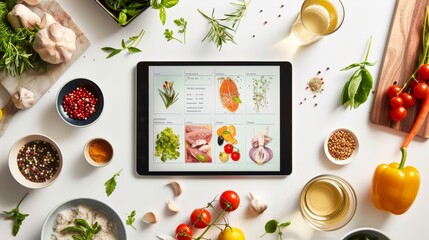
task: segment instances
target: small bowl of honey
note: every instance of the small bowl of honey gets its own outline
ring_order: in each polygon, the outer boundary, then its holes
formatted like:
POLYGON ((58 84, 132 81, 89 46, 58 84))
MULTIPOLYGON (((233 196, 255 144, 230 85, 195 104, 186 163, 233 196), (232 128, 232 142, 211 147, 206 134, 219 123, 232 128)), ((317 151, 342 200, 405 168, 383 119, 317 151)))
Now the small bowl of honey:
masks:
POLYGON ((106 139, 100 138, 95 138, 90 140, 85 144, 84 149, 84 156, 87 162, 91 165, 95 167, 102 167, 107 165, 111 162, 113 155, 113 148, 111 144, 106 139))

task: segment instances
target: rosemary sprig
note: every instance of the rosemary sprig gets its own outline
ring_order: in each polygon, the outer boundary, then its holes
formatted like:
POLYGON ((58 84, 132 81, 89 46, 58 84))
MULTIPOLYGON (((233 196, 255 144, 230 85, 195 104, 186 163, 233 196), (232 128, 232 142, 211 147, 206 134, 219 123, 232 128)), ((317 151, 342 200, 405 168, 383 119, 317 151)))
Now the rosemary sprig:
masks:
POLYGON ((235 30, 227 26, 220 23, 220 21, 225 20, 223 19, 217 19, 214 17, 214 13, 215 9, 213 8, 212 12, 212 16, 210 17, 203 12, 202 10, 198 9, 198 10, 203 17, 210 21, 211 26, 209 31, 202 41, 205 41, 207 38, 209 42, 214 42, 219 50, 220 51, 223 45, 223 43, 230 42, 234 43, 235 44, 234 40, 234 36, 232 32, 236 31, 235 30))
POLYGON ((231 2, 230 4, 236 7, 236 9, 235 11, 231 13, 225 14, 226 18, 224 20, 231 22, 232 22, 232 27, 234 30, 235 31, 237 30, 242 18, 246 16, 247 12, 248 5, 250 4, 251 0, 250 0, 246 2, 246 0, 242 0, 238 2, 231 2))

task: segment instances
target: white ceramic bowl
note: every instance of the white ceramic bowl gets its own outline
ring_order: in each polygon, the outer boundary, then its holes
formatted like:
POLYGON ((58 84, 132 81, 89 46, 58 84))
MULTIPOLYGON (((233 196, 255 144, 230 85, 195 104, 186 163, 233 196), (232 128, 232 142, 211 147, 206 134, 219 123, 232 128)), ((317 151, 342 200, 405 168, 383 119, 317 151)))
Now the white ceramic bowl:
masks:
POLYGON ((117 213, 110 207, 104 203, 100 201, 94 199, 86 198, 78 198, 63 203, 56 207, 49 213, 44 222, 41 232, 41 240, 46 240, 51 239, 51 236, 54 230, 55 221, 58 213, 64 210, 70 209, 79 205, 84 205, 89 207, 95 210, 103 213, 116 224, 116 229, 117 239, 123 240, 127 239, 125 227, 121 219, 117 213))
POLYGON ((351 231, 341 238, 343 240, 348 240, 352 239, 352 237, 361 235, 362 234, 366 235, 369 237, 373 237, 369 239, 371 239, 375 238, 379 240, 390 240, 390 239, 385 233, 380 230, 374 228, 368 227, 361 227, 363 228, 358 228, 351 231))
POLYGON ((324 142, 324 151, 328 159, 333 163, 339 165, 345 165, 349 163, 355 159, 358 153, 359 147, 359 142, 357 137, 355 133, 348 129, 344 128, 340 128, 331 132, 326 138, 324 142), (337 132, 338 131, 344 131, 349 133, 353 136, 355 143, 356 146, 353 152, 350 157, 346 158, 348 159, 340 160, 335 158, 329 153, 328 146, 328 142, 330 138, 333 133, 337 132))
POLYGON ((102 138, 95 138, 90 140, 85 144, 84 149, 84 156, 87 162, 91 165, 95 167, 102 167, 107 165, 111 162, 113 155, 113 148, 111 144, 106 140, 102 138), (110 153, 107 155, 110 155, 110 157, 108 157, 107 161, 103 162, 98 162, 94 160, 91 156, 89 152, 89 148, 92 143, 96 143, 94 142, 101 142, 106 145, 109 149, 110 153))
POLYGON ((62 168, 63 160, 62 154, 60 149, 56 142, 50 138, 44 135, 40 134, 33 134, 24 137, 18 140, 12 147, 9 153, 9 168, 12 175, 18 183, 28 188, 35 189, 43 188, 48 186, 55 182, 58 177, 60 173, 62 168), (26 178, 21 172, 19 168, 17 159, 20 149, 26 144, 36 140, 40 140, 49 144, 55 149, 58 154, 58 167, 56 171, 52 177, 47 180, 43 182, 38 182, 32 181, 26 178))

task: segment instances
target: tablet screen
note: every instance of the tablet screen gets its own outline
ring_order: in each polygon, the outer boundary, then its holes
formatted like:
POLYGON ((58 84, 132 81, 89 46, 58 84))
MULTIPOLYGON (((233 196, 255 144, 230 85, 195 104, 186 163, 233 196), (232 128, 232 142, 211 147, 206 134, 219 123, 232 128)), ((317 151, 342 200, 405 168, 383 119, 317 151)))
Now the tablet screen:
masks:
POLYGON ((289 63, 218 63, 152 63, 144 62, 138 64, 137 101, 137 172, 145 174, 290 174, 291 169, 291 68, 289 63))

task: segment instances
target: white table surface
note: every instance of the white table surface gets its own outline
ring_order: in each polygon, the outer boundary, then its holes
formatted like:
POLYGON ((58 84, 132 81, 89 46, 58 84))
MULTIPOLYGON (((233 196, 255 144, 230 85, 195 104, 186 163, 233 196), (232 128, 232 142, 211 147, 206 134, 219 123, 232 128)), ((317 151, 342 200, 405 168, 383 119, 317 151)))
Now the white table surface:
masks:
MULTIPOLYGON (((301 48, 292 55, 293 46, 287 43, 288 32, 302 1, 273 0, 269 1, 253 0, 247 16, 243 19, 235 38, 237 45, 227 43, 220 52, 211 44, 201 41, 208 29, 207 21, 197 12, 197 7, 209 14, 214 6, 218 16, 231 10, 228 0, 181 0, 177 6, 167 10, 167 22, 165 26, 161 25, 157 11, 150 8, 125 28, 119 27, 94 1, 82 0, 59 0, 90 40, 91 46, 58 81, 40 101, 30 109, 16 114, 0 141, 0 210, 10 210, 26 192, 31 192, 21 206, 21 211, 30 215, 24 222, 16 239, 11 234, 12 222, 0 219, 0 239, 36 240, 40 238, 40 230, 47 215, 55 206, 72 199, 82 197, 94 198, 105 202, 118 212, 124 221, 129 212, 137 210, 137 231, 127 226, 128 239, 155 239, 158 234, 173 235, 177 225, 188 220, 189 214, 194 208, 201 207, 225 190, 232 189, 241 194, 242 202, 240 208, 229 216, 230 224, 241 228, 249 240, 257 240, 264 231, 265 222, 273 218, 283 221, 292 220, 292 225, 284 230, 284 239, 339 239, 350 230, 361 227, 372 227, 381 229, 393 239, 424 239, 427 235, 429 164, 427 160, 427 142, 417 137, 409 148, 408 164, 415 165, 420 171, 422 180, 419 194, 410 210, 403 215, 397 216, 377 210, 369 200, 370 181, 377 164, 400 160, 400 145, 405 134, 372 124, 369 117, 375 95, 370 95, 368 101, 356 110, 345 109, 339 105, 341 89, 352 73, 339 70, 351 63, 363 60, 370 36, 373 36, 373 45, 369 59, 379 62, 369 70, 377 81, 395 3, 391 0, 376 1, 370 0, 353 1, 345 0, 346 16, 345 22, 339 31, 310 46, 301 48), (293 173, 285 177, 220 176, 208 177, 139 177, 135 171, 135 102, 136 64, 143 60, 288 60, 293 64, 293 173), (298 211, 298 200, 301 189, 307 181, 316 176, 325 173, 338 175, 351 183, 357 193, 358 203, 356 214, 349 224, 338 230, 330 232, 312 231, 302 220, 298 211), (48 188, 37 190, 29 190, 21 186, 12 178, 7 165, 8 152, 15 140, 32 133, 46 134, 58 142, 64 154, 64 166, 58 181, 48 188), (74 128, 63 122, 56 111, 54 102, 58 90, 65 82, 78 77, 88 78, 97 82, 105 94, 105 109, 100 119, 92 126, 85 128, 74 128), (330 163, 323 153, 322 144, 328 133, 339 127, 351 128, 360 138, 360 149, 358 158, 348 165, 339 167, 330 163), (114 147, 114 160, 108 167, 96 169, 85 163, 82 151, 85 141, 95 137, 109 138, 114 147), (143 28, 146 32, 140 46, 143 52, 131 55, 122 53, 111 59, 105 59, 106 54, 99 49, 105 46, 120 46, 121 39, 137 34, 143 28), (187 43, 167 42, 163 35, 165 27, 176 29, 172 20, 183 16, 188 22, 187 43), (248 213, 248 192, 253 192, 269 203, 268 210, 261 215, 254 217, 248 213), (181 210, 172 216, 166 209, 166 202, 173 197, 173 192, 165 185, 172 180, 179 180, 183 186, 183 194, 174 200, 181 210), (314 99, 305 88, 306 82, 320 70, 325 78, 325 91, 314 99), (104 191, 104 182, 122 168, 116 191, 108 198, 104 191), (148 226, 141 223, 142 214, 149 211, 157 212, 159 223, 148 226), (298 105, 303 98, 308 98, 303 105, 298 105)), ((218 231, 214 230, 207 236, 215 239, 218 231)), ((267 235, 263 239, 277 239, 276 235, 267 235)))

